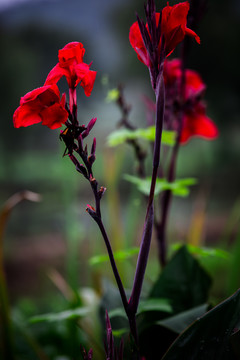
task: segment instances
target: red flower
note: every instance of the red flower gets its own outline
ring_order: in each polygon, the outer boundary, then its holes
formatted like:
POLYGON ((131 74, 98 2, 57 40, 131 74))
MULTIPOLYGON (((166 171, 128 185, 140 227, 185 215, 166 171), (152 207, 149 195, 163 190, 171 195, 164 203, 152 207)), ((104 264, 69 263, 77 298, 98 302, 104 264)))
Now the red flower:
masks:
MULTIPOLYGON (((178 44, 184 39, 185 35, 189 35, 195 38, 195 40, 200 44, 200 39, 198 35, 193 31, 187 27, 187 16, 189 9, 189 2, 183 2, 173 6, 169 6, 169 2, 162 10, 161 34, 164 36, 165 42, 165 56, 169 56, 173 51, 178 44)), ((130 42, 132 46, 136 52, 138 56, 139 60, 149 67, 150 65, 150 61, 149 56, 142 37, 139 27, 138 22, 136 22, 130 27, 129 38, 130 42)), ((160 17, 160 13, 156 13, 156 26, 158 26, 159 21, 160 17)), ((158 46, 158 50, 160 53, 161 46, 161 36, 158 46)), ((148 26, 146 25, 146 26, 148 30, 148 26)))
MULTIPOLYGON (((165 59, 164 66, 164 80, 166 88, 175 87, 179 88, 182 75, 181 59, 174 59, 169 61, 165 59)), ((185 74, 185 93, 184 98, 187 100, 192 97, 196 97, 202 93, 206 89, 206 85, 204 84, 202 79, 198 73, 194 70, 186 69, 185 74)))
POLYGON ((215 139, 218 135, 218 130, 215 124, 210 118, 206 116, 206 111, 205 107, 199 104, 193 107, 190 111, 186 111, 184 115, 183 122, 183 126, 180 139, 180 144, 184 144, 188 142, 191 137, 201 137, 207 140, 211 140, 215 139))
POLYGON ((42 125, 46 125, 51 129, 55 129, 60 127, 67 121, 68 117, 68 113, 65 109, 65 97, 64 95, 60 101, 60 93, 57 85, 47 85, 36 89, 28 93, 20 99, 20 106, 15 110, 13 117, 14 127, 18 128, 27 126, 42 122, 42 125))
POLYGON ((170 61, 165 60, 164 67, 164 79, 166 91, 166 107, 165 122, 168 128, 178 131, 179 129, 179 120, 182 112, 183 114, 183 121, 180 139, 180 143, 183 144, 187 142, 190 138, 195 136, 204 138, 209 140, 214 139, 218 136, 218 129, 212 120, 206 116, 206 108, 202 98, 206 87, 199 74, 195 71, 187 69, 185 71, 185 92, 182 100, 181 91, 182 71, 181 66, 181 62, 178 58, 170 61))
POLYGON ((58 56, 59 62, 50 72, 47 77, 45 84, 46 85, 56 84, 62 76, 66 77, 70 89, 74 89, 79 83, 83 88, 85 92, 86 96, 90 96, 94 83, 96 76, 96 71, 90 70, 90 65, 83 63, 83 58, 85 51, 82 44, 78 42, 71 42, 66 45, 63 49, 59 50, 58 56))

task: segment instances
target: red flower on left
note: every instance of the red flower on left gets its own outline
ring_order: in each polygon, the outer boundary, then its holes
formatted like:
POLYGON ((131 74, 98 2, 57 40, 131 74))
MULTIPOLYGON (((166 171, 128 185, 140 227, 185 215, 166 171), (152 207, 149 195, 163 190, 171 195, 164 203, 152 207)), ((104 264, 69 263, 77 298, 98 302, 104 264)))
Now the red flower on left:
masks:
POLYGON ((65 76, 67 80, 69 88, 69 102, 70 112, 72 111, 74 103, 77 106, 76 93, 76 88, 78 84, 83 88, 86 96, 90 96, 92 91, 96 76, 96 71, 90 70, 90 65, 84 63, 83 58, 85 51, 82 43, 78 42, 71 42, 64 46, 64 48, 59 50, 58 56, 59 62, 49 73, 43 87, 38 88, 28 93, 21 98, 20 105, 15 112, 13 116, 13 121, 16 128, 27 126, 42 122, 42 125, 45 125, 52 129, 60 128, 67 121, 69 114, 65 107, 65 93, 61 100, 60 97, 60 93, 56 84, 62 76, 65 76))
POLYGON ((48 75, 46 80, 45 85, 55 84, 59 81, 62 76, 65 76, 67 80, 70 89, 75 89, 78 84, 84 89, 86 96, 90 96, 92 91, 96 76, 96 71, 89 70, 91 65, 83 63, 83 58, 85 51, 83 47, 82 43, 76 42, 72 42, 66 45, 59 51, 58 55, 59 61, 56 66, 52 69, 48 75))
POLYGON ((45 125, 52 129, 60 128, 67 121, 68 117, 68 113, 65 107, 65 95, 60 100, 60 93, 57 85, 48 85, 35 89, 27 94, 21 98, 20 102, 20 106, 15 110, 13 117, 13 123, 16 128, 25 127, 42 122, 42 125, 45 125))

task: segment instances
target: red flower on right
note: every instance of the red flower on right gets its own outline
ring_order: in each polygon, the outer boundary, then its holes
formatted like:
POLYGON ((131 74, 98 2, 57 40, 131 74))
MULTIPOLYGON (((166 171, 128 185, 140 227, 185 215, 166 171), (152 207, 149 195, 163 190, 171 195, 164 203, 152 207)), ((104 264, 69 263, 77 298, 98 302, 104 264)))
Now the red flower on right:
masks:
POLYGON ((164 79, 166 91, 166 99, 165 122, 167 129, 171 129, 180 132, 180 144, 185 144, 193 137, 201 137, 208 140, 214 140, 218 135, 218 129, 214 123, 206 114, 206 107, 203 100, 203 97, 206 87, 199 74, 195 71, 188 69, 185 70, 185 78, 184 93, 182 97, 181 93, 182 71, 181 61, 178 59, 174 59, 170 61, 165 60, 164 67, 164 79), (182 114, 182 126, 180 126, 180 122, 181 112, 182 114))
MULTIPOLYGON (((165 42, 165 57, 169 56, 174 50, 179 43, 183 41, 186 35, 193 37, 200 44, 200 39, 198 35, 192 30, 187 27, 187 15, 190 7, 189 3, 187 1, 180 3, 170 7, 168 1, 166 6, 162 9, 161 32, 164 36, 165 42)), ((137 54, 139 60, 149 67, 150 65, 150 58, 142 37, 138 22, 134 22, 130 28, 129 37, 130 43, 137 54)), ((160 18, 160 13, 155 13, 156 26, 158 26, 160 18)), ((162 39, 160 36, 160 41, 158 45, 158 50, 160 54, 162 39)), ((147 30, 149 25, 146 25, 147 30)))

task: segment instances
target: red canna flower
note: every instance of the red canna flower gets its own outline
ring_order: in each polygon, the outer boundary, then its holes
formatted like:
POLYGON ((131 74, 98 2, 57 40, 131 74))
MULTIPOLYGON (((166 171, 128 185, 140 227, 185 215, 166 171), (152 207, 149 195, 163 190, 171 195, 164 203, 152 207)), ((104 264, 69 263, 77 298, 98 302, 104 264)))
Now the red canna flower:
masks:
POLYGON ((86 96, 90 96, 91 94, 96 76, 96 71, 89 70, 91 65, 83 63, 83 58, 85 51, 82 43, 76 42, 72 42, 65 45, 63 49, 59 50, 58 56, 59 60, 58 64, 51 70, 47 77, 45 84, 46 85, 56 84, 62 76, 65 76, 67 80, 70 89, 75 89, 80 82, 80 86, 82 86, 85 92, 86 96))
POLYGON ((14 127, 18 128, 21 127, 26 127, 37 123, 42 122, 42 125, 46 125, 51 129, 55 129, 60 127, 65 124, 68 118, 68 113, 65 108, 65 97, 64 95, 60 101, 60 93, 57 85, 46 85, 29 92, 24 96, 20 99, 20 105, 14 113, 13 118, 14 127))
POLYGON ((186 111, 184 115, 183 122, 183 126, 180 139, 180 144, 184 144, 188 142, 191 137, 201 137, 207 140, 211 140, 215 139, 218 135, 218 130, 215 124, 210 118, 206 116, 206 110, 204 106, 200 104, 196 104, 190 111, 186 111))
MULTIPOLYGON (((165 56, 169 56, 175 48, 184 38, 187 35, 194 37, 197 42, 200 43, 200 39, 198 35, 193 31, 187 27, 187 16, 189 9, 189 3, 187 2, 180 3, 170 7, 167 1, 167 6, 162 9, 161 32, 160 39, 158 45, 158 51, 160 54, 162 42, 162 36, 164 36, 165 45, 164 43, 165 56)), ((130 42, 132 46, 136 52, 139 60, 149 67, 151 64, 150 57, 147 50, 143 39, 141 33, 138 22, 136 22, 130 27, 129 38, 130 42)), ((160 17, 160 13, 155 13, 156 23, 157 28, 159 23, 160 17)), ((148 29, 148 25, 146 25, 147 31, 148 29)))
POLYGON ((174 59, 170 61, 165 60, 164 67, 164 79, 166 91, 166 103, 165 122, 167 127, 176 131, 180 131, 180 144, 184 144, 192 137, 201 137, 209 140, 214 139, 218 136, 218 129, 212 120, 206 116, 206 107, 203 101, 203 97, 206 87, 199 74, 195 71, 187 69, 185 71, 185 84, 183 97, 181 93, 182 72, 181 61, 178 59, 174 59), (181 127, 180 125, 180 119, 181 113, 183 114, 182 120, 183 122, 181 127))

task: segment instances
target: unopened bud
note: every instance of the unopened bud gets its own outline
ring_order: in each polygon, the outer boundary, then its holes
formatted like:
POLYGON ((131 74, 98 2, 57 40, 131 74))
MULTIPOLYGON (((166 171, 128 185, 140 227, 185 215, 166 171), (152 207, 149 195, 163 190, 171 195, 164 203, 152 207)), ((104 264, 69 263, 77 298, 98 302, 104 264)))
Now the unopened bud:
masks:
POLYGON ((86 177, 88 180, 88 174, 86 169, 84 165, 80 164, 76 157, 74 155, 70 154, 69 157, 74 164, 76 168, 76 170, 86 177))
POLYGON ((95 155, 96 149, 96 138, 94 137, 91 150, 91 155, 95 155))
POLYGON ((88 174, 86 169, 84 165, 83 164, 79 164, 79 166, 76 166, 76 170, 81 173, 84 177, 88 179, 88 174))
POLYGON ((90 165, 94 165, 93 164, 96 159, 95 155, 90 155, 88 158, 88 162, 90 165))
POLYGON ((91 205, 87 204, 86 211, 87 212, 88 212, 91 217, 95 219, 97 218, 96 211, 91 205))
POLYGON ((99 198, 101 199, 105 192, 106 191, 106 187, 101 186, 98 192, 99 198))
POLYGON ((82 137, 84 138, 89 135, 89 133, 93 127, 97 119, 98 118, 92 118, 88 124, 86 130, 82 133, 82 137))
POLYGON ((80 151, 83 151, 83 139, 81 133, 78 137, 78 144, 80 151))
POLYGON ((94 177, 93 178, 91 174, 90 176, 90 180, 89 178, 91 185, 97 185, 97 181, 96 180, 94 177))

